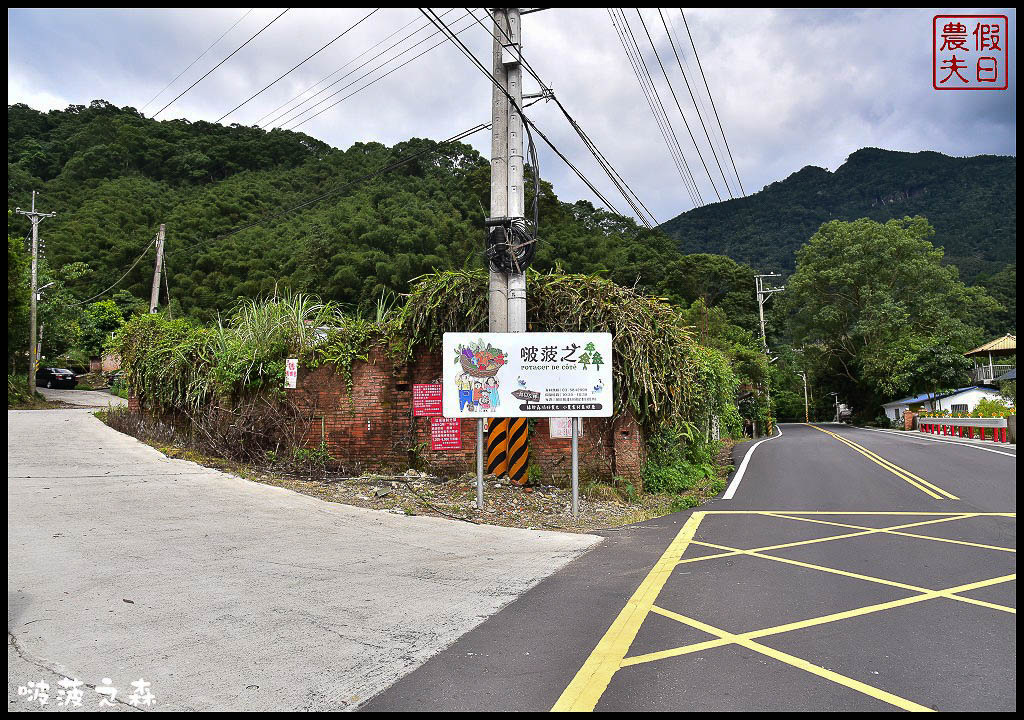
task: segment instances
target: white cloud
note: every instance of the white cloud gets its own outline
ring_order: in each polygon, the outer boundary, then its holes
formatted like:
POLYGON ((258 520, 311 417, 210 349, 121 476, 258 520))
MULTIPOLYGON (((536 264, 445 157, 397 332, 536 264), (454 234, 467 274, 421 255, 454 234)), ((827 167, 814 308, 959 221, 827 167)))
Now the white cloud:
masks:
MULTIPOLYGON (((810 164, 835 168, 853 151, 865 145, 912 151, 930 149, 956 155, 987 153, 1015 154, 1015 52, 1011 59, 1011 89, 1005 92, 965 93, 934 91, 931 87, 931 12, 884 10, 856 11, 692 10, 686 15, 736 161, 748 193, 810 164)), ((139 108, 242 15, 242 10, 9 10, 8 103, 22 102, 43 110, 102 99, 139 108)), ((559 8, 524 16, 525 55, 661 221, 691 205, 604 9, 559 8)), ((442 138, 489 119, 490 83, 451 45, 447 43, 298 128, 341 148, 366 139, 392 144, 412 136, 442 138)), ((293 9, 159 117, 214 120, 370 11, 369 9, 293 9)), ((251 124, 409 21, 426 22, 414 8, 387 8, 379 12, 296 72, 225 120, 251 124)), ((146 110, 151 114, 281 11, 258 8, 146 110)), ((612 189, 552 103, 541 103, 530 115, 615 203, 612 189)), ((662 95, 706 200, 714 196, 633 10, 626 10, 662 95)), ((647 9, 643 16, 660 50, 699 145, 707 147, 656 11, 647 9)), ((542 170, 564 199, 591 196, 584 186, 546 149, 541 152, 542 170)), ((460 36, 489 67, 491 38, 476 24, 460 36)), ((666 10, 678 30, 686 63, 696 69, 678 10, 666 10)), ((480 152, 489 154, 489 138, 485 132, 471 141, 480 152)), ((706 162, 724 194, 715 160, 707 153, 706 162)), ((465 13, 455 8, 444 19, 451 22, 465 13)), ((403 57, 408 58, 435 43, 435 38, 403 57)), ((704 92, 698 77, 691 77, 698 95, 704 92)), ((367 69, 328 90, 333 93, 367 69)))

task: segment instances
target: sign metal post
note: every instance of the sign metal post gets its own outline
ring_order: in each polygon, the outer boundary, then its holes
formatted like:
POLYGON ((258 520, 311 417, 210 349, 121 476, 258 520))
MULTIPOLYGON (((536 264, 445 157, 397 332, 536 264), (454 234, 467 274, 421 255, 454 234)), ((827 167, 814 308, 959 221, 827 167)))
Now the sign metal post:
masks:
POLYGON ((483 428, 484 420, 481 418, 477 420, 477 481, 476 485, 477 497, 477 509, 483 511, 483 493, 484 471, 484 455, 483 428))
POLYGON ((579 499, 578 476, 578 440, 579 418, 571 418, 572 430, 572 451, 571 456, 572 478, 572 513, 574 520, 578 520, 579 516, 579 499))

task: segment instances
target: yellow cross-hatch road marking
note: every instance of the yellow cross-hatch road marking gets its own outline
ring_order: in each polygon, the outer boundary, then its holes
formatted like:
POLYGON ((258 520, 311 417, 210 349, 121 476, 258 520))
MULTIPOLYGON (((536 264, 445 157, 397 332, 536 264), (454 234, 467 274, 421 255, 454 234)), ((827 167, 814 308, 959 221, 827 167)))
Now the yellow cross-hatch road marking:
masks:
POLYGON ((882 511, 757 511, 695 511, 624 607, 553 707, 552 711, 593 711, 618 669, 733 644, 741 646, 905 710, 930 711, 928 707, 757 642, 756 639, 875 613, 939 598, 953 600, 1014 614, 1015 608, 959 595, 964 592, 1017 580, 1015 573, 936 590, 766 554, 762 551, 873 534, 891 534, 942 542, 954 542, 984 549, 1015 553, 1015 549, 903 532, 904 528, 977 517, 1016 517, 1016 513, 950 513, 882 511), (917 593, 907 597, 743 633, 733 633, 657 606, 656 601, 674 568, 682 564, 714 559, 732 555, 747 555, 894 587, 917 593), (694 539, 697 528, 705 515, 747 514, 818 523, 853 529, 857 532, 745 550, 694 539), (679 647, 627 657, 630 648, 647 616, 652 612, 711 634, 716 638, 679 647), (933 519, 881 528, 873 528, 803 517, 799 515, 874 515, 929 516, 933 519), (725 552, 683 560, 682 556, 691 544, 721 550, 725 552))
POLYGON ((743 550, 714 543, 692 540, 693 544, 755 557, 772 560, 782 563, 866 581, 920 593, 936 592, 943 597, 967 603, 1015 613, 1015 609, 972 598, 959 596, 947 591, 936 591, 906 583, 866 575, 778 556, 769 555, 753 550, 743 550))
MULTIPOLYGON (((951 594, 978 589, 1016 580, 1016 573, 1008 575, 949 588, 920 594, 872 605, 739 634, 741 638, 755 639, 869 614, 917 603, 951 594)), ((732 643, 732 640, 720 638, 687 645, 625 658, 622 663, 623 667, 649 662, 699 651, 732 643)), ((676 614, 669 614, 655 606, 652 611, 677 620, 676 614)))
POLYGON ((938 520, 880 529, 871 528, 852 524, 801 517, 782 513, 766 512, 762 515, 800 521, 868 531, 864 533, 854 533, 850 536, 879 532, 918 539, 924 539, 979 548, 1015 553, 1017 549, 984 544, 942 537, 903 532, 898 528, 907 527, 951 520, 963 519, 980 516, 975 513, 964 514, 938 520))
POLYGON ((809 423, 804 424, 835 438, 911 485, 935 499, 942 499, 943 497, 954 500, 959 500, 958 497, 886 459, 855 442, 825 429, 809 423))
MULTIPOLYGON (((849 525, 845 527, 858 527, 860 531, 856 532, 760 547, 746 550, 733 550, 726 552, 711 554, 693 558, 681 559, 678 564, 692 563, 740 554, 755 552, 762 552, 856 537, 887 532, 895 533, 899 529, 914 527, 945 522, 979 516, 977 513, 962 513, 933 519, 893 526, 886 528, 871 528, 849 525)), ((760 512, 761 515, 791 519, 804 519, 773 512, 760 512)), ((929 536, 920 536, 921 538, 940 539, 929 536)))
POLYGON ((592 711, 603 694, 615 673, 620 669, 622 661, 676 564, 689 545, 704 514, 694 511, 665 552, 639 586, 553 707, 552 711, 592 711))
POLYGON ((659 608, 654 609, 660 614, 732 643, 736 644, 811 673, 818 676, 908 711, 933 712, 930 708, 833 671, 813 664, 808 661, 784 652, 756 642, 749 638, 731 633, 699 621, 659 608))

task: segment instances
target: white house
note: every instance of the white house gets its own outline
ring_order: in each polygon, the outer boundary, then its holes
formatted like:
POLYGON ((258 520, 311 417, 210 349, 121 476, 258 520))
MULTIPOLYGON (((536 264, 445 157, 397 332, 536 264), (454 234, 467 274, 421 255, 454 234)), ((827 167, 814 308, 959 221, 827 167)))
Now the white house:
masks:
POLYGON ((922 409, 932 411, 947 411, 951 413, 970 413, 975 409, 982 398, 1000 398, 1000 393, 996 390, 984 387, 973 386, 935 395, 925 394, 892 401, 883 405, 887 417, 896 422, 902 422, 904 411, 908 409, 915 411, 922 409))

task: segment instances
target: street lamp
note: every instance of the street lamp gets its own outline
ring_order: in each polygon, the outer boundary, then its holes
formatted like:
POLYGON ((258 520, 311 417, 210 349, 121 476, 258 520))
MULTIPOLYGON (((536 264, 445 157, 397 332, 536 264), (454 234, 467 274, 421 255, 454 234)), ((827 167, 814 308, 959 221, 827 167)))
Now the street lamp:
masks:
POLYGON ((839 405, 838 398, 838 392, 831 392, 827 394, 835 397, 835 409, 836 413, 835 418, 835 422, 838 424, 840 421, 839 405))

